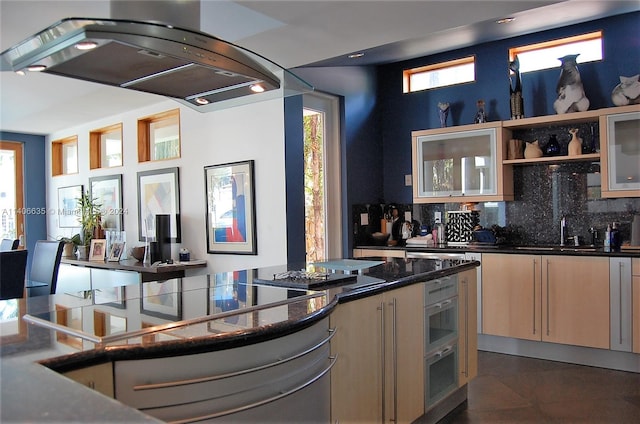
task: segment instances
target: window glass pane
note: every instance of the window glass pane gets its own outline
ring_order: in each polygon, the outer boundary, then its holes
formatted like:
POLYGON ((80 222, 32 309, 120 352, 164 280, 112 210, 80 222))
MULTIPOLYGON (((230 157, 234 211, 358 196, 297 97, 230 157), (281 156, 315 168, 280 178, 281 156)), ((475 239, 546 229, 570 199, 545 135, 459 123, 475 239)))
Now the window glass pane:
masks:
POLYGON ((77 143, 65 143, 62 147, 63 169, 63 174, 70 174, 77 173, 78 171, 77 143))
POLYGON ((176 158, 180 156, 179 127, 178 117, 173 117, 168 119, 152 122, 149 124, 151 140, 151 160, 158 160, 176 158))
POLYGON ((101 155, 101 161, 102 167, 113 167, 122 165, 122 147, 120 131, 114 131, 105 133, 100 135, 101 155))
POLYGON ((410 83, 411 91, 417 91, 474 81, 475 75, 475 63, 464 64, 422 72, 415 73, 410 76, 410 83))
POLYGON ((554 42, 542 43, 539 45, 531 45, 510 49, 510 57, 518 56, 520 67, 520 72, 524 73, 539 70, 557 68, 560 66, 559 58, 569 55, 573 55, 578 54, 577 61, 578 64, 588 62, 603 60, 602 38, 601 33, 583 35, 585 40, 575 40, 581 36, 575 37, 571 37, 570 41, 558 40, 554 42))

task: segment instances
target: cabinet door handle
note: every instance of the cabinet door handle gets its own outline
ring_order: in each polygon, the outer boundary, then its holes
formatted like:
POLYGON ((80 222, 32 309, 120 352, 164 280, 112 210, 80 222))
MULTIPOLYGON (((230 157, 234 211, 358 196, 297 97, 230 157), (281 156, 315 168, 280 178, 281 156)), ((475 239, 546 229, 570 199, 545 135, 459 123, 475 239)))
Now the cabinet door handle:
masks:
POLYGON ((536 289, 535 291, 536 285, 536 268, 537 262, 534 258, 533 263, 533 298, 532 296, 533 305, 532 309, 533 313, 533 333, 535 336, 536 332, 536 312, 535 297, 536 289))
POLYGON ((466 278, 462 280, 463 291, 465 298, 464 318, 465 326, 465 348, 463 353, 465 356, 465 368, 463 372, 464 376, 468 378, 469 360, 469 354, 468 356, 469 348, 469 315, 468 311, 469 301, 469 289, 466 278))
POLYGON ((622 329, 623 323, 622 317, 623 311, 622 312, 623 302, 623 280, 622 282, 624 263, 619 261, 619 319, 619 344, 622 345, 623 341, 623 333, 622 329))
POLYGON ((183 424, 207 420, 255 408, 278 400, 293 394, 309 386, 319 380, 329 372, 335 364, 338 357, 335 355, 328 358, 332 361, 326 368, 316 375, 298 386, 267 399, 260 400, 250 404, 202 416, 193 417, 171 421, 172 424, 183 424))
POLYGON ((385 321, 384 302, 381 302, 378 308, 380 311, 380 335, 381 341, 380 345, 381 353, 381 383, 382 397, 381 395, 382 403, 381 420, 382 424, 386 423, 385 422, 386 411, 385 400, 386 385, 385 368, 386 359, 385 350, 385 346, 386 342, 385 337, 385 321))
POLYGON ((397 394, 398 390, 397 371, 398 366, 397 355, 397 301, 394 297, 391 304, 392 308, 392 344, 393 342, 392 351, 393 377, 393 414, 389 421, 397 422, 397 412, 398 398, 397 394))
POLYGON ((547 287, 546 300, 547 305, 546 312, 547 329, 546 333, 548 337, 550 334, 550 321, 549 323, 550 317, 550 305, 549 300, 550 296, 549 291, 550 284, 549 279, 549 272, 550 262, 547 258, 546 265, 546 289, 547 287))

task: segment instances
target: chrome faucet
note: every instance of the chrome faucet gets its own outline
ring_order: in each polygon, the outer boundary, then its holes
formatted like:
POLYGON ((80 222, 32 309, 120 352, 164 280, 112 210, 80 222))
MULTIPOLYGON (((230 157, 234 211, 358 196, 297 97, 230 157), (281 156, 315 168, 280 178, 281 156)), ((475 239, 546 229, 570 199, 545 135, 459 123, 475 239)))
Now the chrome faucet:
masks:
POLYGON ((566 220, 564 216, 563 216, 560 223, 560 246, 564 246, 565 244, 565 236, 566 220))

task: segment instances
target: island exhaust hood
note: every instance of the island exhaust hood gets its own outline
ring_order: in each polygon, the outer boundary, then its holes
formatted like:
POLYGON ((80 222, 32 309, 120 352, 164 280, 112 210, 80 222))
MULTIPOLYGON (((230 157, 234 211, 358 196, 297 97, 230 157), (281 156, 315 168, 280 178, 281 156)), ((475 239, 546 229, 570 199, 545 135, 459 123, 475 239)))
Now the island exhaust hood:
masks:
POLYGON ((68 18, 60 21, 3 52, 0 56, 0 70, 19 72, 37 71, 170 97, 201 112, 205 112, 219 108, 211 106, 243 97, 252 102, 269 92, 284 95, 312 91, 313 87, 278 65, 250 51, 202 32, 176 27, 162 23, 114 19, 68 18))

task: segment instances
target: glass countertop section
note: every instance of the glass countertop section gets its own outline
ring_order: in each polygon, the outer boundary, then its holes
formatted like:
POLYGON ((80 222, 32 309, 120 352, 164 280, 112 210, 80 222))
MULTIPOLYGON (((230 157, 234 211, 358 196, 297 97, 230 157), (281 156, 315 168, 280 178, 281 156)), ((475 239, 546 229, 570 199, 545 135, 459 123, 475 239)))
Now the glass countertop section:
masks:
POLYGON ((163 281, 72 292, 50 296, 48 304, 27 311, 23 319, 31 324, 56 330, 58 341, 66 342, 79 350, 92 349, 99 346, 145 343, 199 337, 215 334, 241 331, 292 319, 292 312, 311 312, 326 305, 326 297, 324 292, 269 286, 253 282, 255 271, 238 271, 174 279, 163 281))

